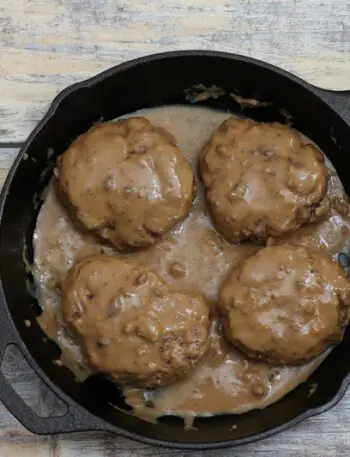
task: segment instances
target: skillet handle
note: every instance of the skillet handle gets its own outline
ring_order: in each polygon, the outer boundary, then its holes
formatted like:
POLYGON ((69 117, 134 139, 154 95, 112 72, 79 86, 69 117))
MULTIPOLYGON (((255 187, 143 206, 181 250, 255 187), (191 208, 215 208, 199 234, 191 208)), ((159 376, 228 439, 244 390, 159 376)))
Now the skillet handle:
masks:
MULTIPOLYGON (((24 357, 26 358, 25 354, 17 343, 16 331, 10 319, 4 312, 0 322, 0 400, 22 425, 32 432, 38 434, 42 435, 83 431, 101 430, 108 431, 110 428, 107 423, 94 416, 67 397, 63 401, 67 407, 67 411, 64 415, 56 417, 42 417, 36 414, 25 402, 12 386, 6 378, 1 369, 1 365, 6 348, 10 345, 15 345, 24 357)), ((58 397, 60 396, 55 392, 58 397)))
POLYGON ((350 91, 335 91, 323 89, 313 86, 319 96, 335 110, 338 114, 342 116, 345 121, 350 125, 350 91))

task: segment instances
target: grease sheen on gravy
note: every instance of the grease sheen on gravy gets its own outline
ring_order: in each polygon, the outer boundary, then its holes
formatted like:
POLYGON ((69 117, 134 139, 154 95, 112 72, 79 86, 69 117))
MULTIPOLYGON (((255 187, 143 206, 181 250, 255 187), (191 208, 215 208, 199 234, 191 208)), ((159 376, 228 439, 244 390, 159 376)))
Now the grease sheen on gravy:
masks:
MULTIPOLYGON (((183 379, 167 387, 148 392, 130 387, 124 389, 126 400, 140 417, 148 419, 167 414, 179 415, 188 418, 197 415, 205 416, 221 413, 240 413, 256 408, 262 408, 276 401, 308 378, 325 356, 306 365, 298 367, 271 367, 266 364, 249 360, 223 339, 218 319, 214 317, 211 332, 211 347, 198 365, 183 379)), ((202 187, 197 177, 198 194, 191 213, 184 222, 180 224, 155 245, 144 251, 128 254, 126 256, 144 263, 158 274, 175 290, 188 291, 197 291, 204 294, 212 305, 214 315, 219 286, 228 271, 243 259, 257 251, 261 246, 255 244, 245 243, 235 245, 227 243, 213 228, 204 201, 202 187)), ((62 349, 62 362, 70 368, 80 380, 90 375, 76 341, 65 331, 60 310, 60 296, 57 287, 60 275, 67 271, 74 262, 86 255, 107 252, 122 256, 95 237, 79 232, 58 200, 52 185, 47 190, 45 201, 40 212, 34 236, 35 252, 34 273, 39 301, 44 313, 37 320, 50 338, 56 341, 62 349)), ((181 152, 188 158, 196 173, 198 153, 214 131, 231 114, 193 106, 169 106, 144 110, 135 113, 147 118, 154 124, 170 131, 177 138, 181 152)), ((283 237, 283 241, 328 251, 333 257, 346 248, 350 227, 349 220, 333 209, 328 219, 320 223, 303 227, 293 234, 283 237)), ((331 164, 327 162, 330 172, 329 196, 339 202, 346 198, 340 182, 331 164)))

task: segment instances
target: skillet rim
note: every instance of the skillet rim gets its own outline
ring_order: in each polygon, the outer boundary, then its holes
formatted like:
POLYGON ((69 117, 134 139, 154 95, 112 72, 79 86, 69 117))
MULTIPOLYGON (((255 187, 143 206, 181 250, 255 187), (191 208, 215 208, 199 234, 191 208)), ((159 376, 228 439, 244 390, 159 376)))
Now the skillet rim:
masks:
MULTIPOLYGON (((2 307, 6 310, 6 321, 0 320, 0 330, 5 330, 10 327, 9 333, 22 354, 38 376, 56 395, 68 404, 68 413, 61 418, 69 419, 70 407, 82 418, 84 414, 87 418, 81 421, 81 427, 71 431, 88 431, 97 430, 113 432, 140 442, 175 449, 195 449, 200 450, 225 448, 254 442, 274 435, 308 418, 322 413, 332 408, 342 399, 350 383, 350 371, 344 378, 338 390, 329 401, 318 407, 308 409, 291 420, 263 432, 243 438, 209 443, 189 443, 149 438, 138 433, 128 431, 118 426, 113 425, 89 411, 70 397, 49 378, 35 360, 19 334, 5 299, 0 271, 0 299, 2 307)), ((339 95, 344 94, 350 99, 350 92, 324 90, 305 81, 289 72, 275 66, 253 58, 227 52, 200 50, 187 50, 185 51, 172 51, 148 55, 131 60, 112 67, 86 80, 70 85, 55 97, 44 116, 22 145, 8 173, 1 191, 0 202, 0 224, 4 224, 3 215, 4 206, 19 164, 26 152, 37 135, 55 114, 61 103, 74 93, 83 88, 87 89, 115 74, 126 71, 131 68, 156 61, 181 57, 202 57, 221 58, 248 63, 271 71, 292 81, 303 87, 324 102, 330 110, 342 117, 350 130, 350 120, 346 120, 344 115, 337 110, 337 102, 339 95), (333 95, 336 101, 331 100, 333 95)), ((12 341, 5 341, 5 336, 2 336, 4 346, 0 350, 0 361, 7 346, 12 341)), ((49 430, 45 433, 62 433, 62 431, 49 430)), ((32 424, 34 433, 36 433, 34 424, 32 424)), ((43 419, 38 416, 39 421, 43 419)))

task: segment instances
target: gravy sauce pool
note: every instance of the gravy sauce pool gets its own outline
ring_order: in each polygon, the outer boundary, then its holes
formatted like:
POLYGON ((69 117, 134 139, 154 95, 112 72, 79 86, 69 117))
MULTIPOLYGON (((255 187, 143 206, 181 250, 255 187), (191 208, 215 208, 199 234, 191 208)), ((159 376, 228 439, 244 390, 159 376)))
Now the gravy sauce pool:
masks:
MULTIPOLYGON (((240 413, 256 408, 262 408, 278 400, 308 378, 321 362, 325 355, 306 365, 298 367, 272 367, 264 363, 251 361, 227 343, 221 335, 220 324, 214 317, 211 333, 211 346, 201 362, 183 379, 170 386, 150 391, 128 387, 124 388, 126 402, 133 407, 136 415, 149 420, 165 414, 180 415, 189 421, 196 415, 206 416, 222 413, 240 413)), ((229 270, 243 259, 255 253, 261 246, 248 243, 237 245, 228 244, 214 229, 204 203, 202 187, 197 177, 198 194, 189 217, 154 246, 142 252, 133 253, 125 256, 142 262, 158 274, 175 289, 183 291, 197 291, 205 295, 212 305, 214 313, 219 286, 229 270)), ((38 320, 40 325, 49 338, 57 342, 62 350, 61 362, 73 371, 81 381, 90 374, 74 337, 68 334, 62 321, 58 283, 60 275, 66 272, 75 261, 87 255, 105 252, 124 257, 96 238, 78 231, 59 202, 52 184, 47 189, 45 201, 40 211, 34 236, 35 253, 34 270, 38 298, 43 311, 38 320)), ((214 131, 231 114, 193 106, 168 106, 143 110, 133 114, 146 117, 154 124, 170 131, 177 138, 181 152, 188 158, 196 173, 198 153, 214 131)), ((348 209, 347 198, 333 166, 327 161, 330 174, 329 195, 333 202, 333 209, 328 219, 320 223, 306 226, 276 242, 287 242, 329 252, 335 259, 338 253, 348 249, 347 241, 350 233, 350 219, 346 216, 348 209)))

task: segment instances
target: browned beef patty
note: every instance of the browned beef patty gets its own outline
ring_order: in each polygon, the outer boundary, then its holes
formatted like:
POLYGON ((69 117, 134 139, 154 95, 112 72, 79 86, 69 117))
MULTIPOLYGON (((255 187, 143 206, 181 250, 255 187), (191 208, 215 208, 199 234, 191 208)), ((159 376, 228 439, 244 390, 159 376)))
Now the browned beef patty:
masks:
POLYGON ((341 267, 324 254, 285 244, 266 248, 245 260, 229 274, 220 291, 220 305, 226 337, 250 357, 276 364, 302 364, 316 357, 332 345, 340 341, 343 331, 349 320, 350 290, 350 283, 341 267))
POLYGON ((189 295, 171 292, 158 276, 140 263, 105 255, 98 255, 86 258, 76 263, 68 272, 62 283, 62 305, 63 315, 70 328, 78 337, 89 364, 94 371, 107 373, 119 382, 147 387, 152 387, 169 384, 187 373, 199 360, 204 354, 208 346, 209 320, 209 307, 200 294, 189 295))
POLYGON ((314 222, 327 214, 329 205, 326 195, 328 182, 328 176, 322 153, 313 144, 303 144, 298 132, 282 124, 258 123, 252 120, 232 117, 225 121, 214 133, 202 151, 200 159, 200 172, 205 187, 207 203, 210 209, 217 230, 223 234, 227 240, 234 243, 247 239, 263 241, 270 236, 274 237, 293 231, 305 223, 314 222))
POLYGON ((177 147, 174 137, 163 129, 155 127, 147 119, 139 117, 123 120, 113 123, 109 122, 96 125, 76 139, 67 150, 59 157, 55 172, 57 179, 57 187, 63 201, 84 227, 107 240, 120 251, 127 251, 148 247, 187 216, 191 208, 195 193, 194 179, 191 166, 177 147))

